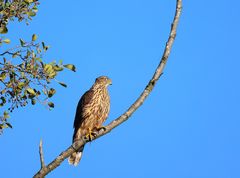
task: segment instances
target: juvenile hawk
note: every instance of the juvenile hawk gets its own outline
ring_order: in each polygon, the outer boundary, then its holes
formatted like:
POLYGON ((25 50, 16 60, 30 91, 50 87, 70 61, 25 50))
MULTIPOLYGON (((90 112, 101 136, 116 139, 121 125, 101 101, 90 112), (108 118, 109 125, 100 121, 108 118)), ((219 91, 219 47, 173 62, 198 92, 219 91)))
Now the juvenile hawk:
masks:
MULTIPOLYGON (((101 128, 103 123, 106 119, 108 116, 110 109, 110 99, 107 88, 108 85, 112 84, 112 80, 105 76, 101 76, 96 79, 94 84, 93 85, 81 98, 78 104, 77 108, 74 122, 74 126, 73 143, 78 140, 85 136, 88 136, 91 140, 92 136, 92 132, 97 129, 101 128)), ((76 167, 79 162, 82 156, 82 151, 83 153, 84 146, 82 146, 82 147, 71 155, 68 160, 69 164, 75 165, 76 167)))

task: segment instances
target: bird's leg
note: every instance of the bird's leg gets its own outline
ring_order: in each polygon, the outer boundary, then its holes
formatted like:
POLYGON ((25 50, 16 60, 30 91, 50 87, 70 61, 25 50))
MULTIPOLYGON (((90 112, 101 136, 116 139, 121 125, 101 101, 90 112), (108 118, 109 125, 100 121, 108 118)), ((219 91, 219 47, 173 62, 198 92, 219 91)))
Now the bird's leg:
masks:
POLYGON ((96 133, 89 128, 88 129, 88 133, 85 137, 90 141, 94 140, 93 139, 96 135, 96 133))
POLYGON ((88 132, 85 137, 87 139, 90 141, 92 141, 94 137, 96 137, 99 131, 100 132, 102 130, 104 130, 105 132, 106 128, 107 127, 101 126, 99 127, 95 127, 92 129, 88 128, 88 132))

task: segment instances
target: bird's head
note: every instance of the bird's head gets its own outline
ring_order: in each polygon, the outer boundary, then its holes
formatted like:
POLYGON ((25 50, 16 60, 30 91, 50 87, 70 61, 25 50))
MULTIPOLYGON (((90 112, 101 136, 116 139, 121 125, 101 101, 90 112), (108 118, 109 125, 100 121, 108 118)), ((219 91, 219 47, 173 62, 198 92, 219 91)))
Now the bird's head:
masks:
POLYGON ((106 87, 109 85, 112 85, 112 80, 106 76, 101 76, 95 79, 97 80, 95 82, 98 84, 102 85, 106 87))

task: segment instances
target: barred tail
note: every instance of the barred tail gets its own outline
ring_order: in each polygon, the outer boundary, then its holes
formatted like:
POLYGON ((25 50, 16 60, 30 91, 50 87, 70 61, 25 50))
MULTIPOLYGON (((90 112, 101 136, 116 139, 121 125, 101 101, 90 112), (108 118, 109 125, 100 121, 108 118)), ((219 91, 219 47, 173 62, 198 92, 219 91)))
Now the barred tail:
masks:
POLYGON ((77 166, 81 159, 84 147, 83 145, 82 149, 81 147, 79 151, 78 149, 78 151, 73 153, 68 159, 69 164, 72 165, 77 166))

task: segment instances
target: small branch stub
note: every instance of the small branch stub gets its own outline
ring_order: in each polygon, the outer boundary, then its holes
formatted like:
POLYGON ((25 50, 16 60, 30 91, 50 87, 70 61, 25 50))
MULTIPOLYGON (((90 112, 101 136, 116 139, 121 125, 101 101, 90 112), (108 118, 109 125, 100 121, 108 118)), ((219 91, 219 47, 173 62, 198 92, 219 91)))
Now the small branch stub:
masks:
POLYGON ((46 167, 44 163, 44 158, 42 144, 42 139, 40 140, 39 149, 40 161, 41 165, 41 169, 42 169, 46 167))

